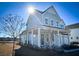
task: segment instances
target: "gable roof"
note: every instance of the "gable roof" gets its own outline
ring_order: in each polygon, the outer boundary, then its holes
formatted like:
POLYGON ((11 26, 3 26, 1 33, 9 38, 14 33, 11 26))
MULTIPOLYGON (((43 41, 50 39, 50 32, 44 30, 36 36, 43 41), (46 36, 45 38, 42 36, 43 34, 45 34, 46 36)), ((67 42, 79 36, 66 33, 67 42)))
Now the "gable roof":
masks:
POLYGON ((42 14, 43 12, 44 11, 40 11, 36 9, 34 10, 42 14))
POLYGON ((51 8, 52 8, 56 11, 53 5, 51 6, 44 11, 43 10, 43 14, 45 12, 51 8))
MULTIPOLYGON (((57 12, 53 5, 49 7, 44 11, 42 11, 35 9, 35 11, 39 12, 41 14, 45 13, 47 11, 51 8, 53 8, 59 18, 61 18, 57 12)), ((62 19, 60 20, 64 22, 62 19)))
POLYGON ((34 10, 42 14, 46 12, 48 9, 53 8, 55 9, 53 5, 51 6, 44 11, 40 11, 36 9, 34 10))
MULTIPOLYGON (((59 20, 63 22, 65 24, 63 20, 62 18, 61 20, 61 18, 54 7, 53 5, 49 7, 44 11, 42 11, 35 9, 35 11, 41 14, 45 13, 47 11, 52 8, 52 11, 53 9, 56 13, 58 18, 59 16, 60 19, 59 20)), ((27 20, 27 22, 28 22, 28 21, 27 20)))
POLYGON ((68 29, 72 29, 79 28, 79 23, 75 23, 75 24, 68 25, 64 28, 68 29))

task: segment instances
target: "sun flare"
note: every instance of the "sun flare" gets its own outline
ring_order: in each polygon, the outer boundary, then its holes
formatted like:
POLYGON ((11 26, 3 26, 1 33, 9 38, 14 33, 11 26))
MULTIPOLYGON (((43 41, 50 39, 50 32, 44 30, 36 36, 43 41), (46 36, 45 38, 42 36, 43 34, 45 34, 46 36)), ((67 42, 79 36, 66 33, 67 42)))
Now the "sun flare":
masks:
POLYGON ((28 12, 31 14, 33 14, 35 10, 35 8, 31 6, 29 7, 28 8, 28 12))

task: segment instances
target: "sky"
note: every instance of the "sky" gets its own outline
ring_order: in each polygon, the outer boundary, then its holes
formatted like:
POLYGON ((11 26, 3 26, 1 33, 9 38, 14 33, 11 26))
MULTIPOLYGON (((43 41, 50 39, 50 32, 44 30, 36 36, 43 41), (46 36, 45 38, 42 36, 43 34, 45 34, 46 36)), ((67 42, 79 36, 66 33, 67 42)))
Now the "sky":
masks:
MULTIPOLYGON (((61 18, 62 19, 63 19, 66 25, 74 24, 75 23, 79 23, 79 3, 77 2, 0 2, 0 17, 4 16, 10 13, 20 15, 23 19, 24 17, 24 22, 28 22, 27 21, 29 15, 28 11, 28 7, 31 6, 35 7, 35 9, 37 9, 41 11, 44 11, 45 10, 52 5, 53 5, 61 18)), ((0 19, 0 21, 1 21, 1 20, 0 19)))
POLYGON ((66 24, 67 25, 75 23, 78 23, 79 21, 79 3, 77 2, 72 2, 74 3, 70 2, 71 3, 67 2, 55 2, 57 3, 53 2, 25 2, 27 3, 23 2, 22 3, 20 2, 2 2, 4 3, 0 2, 0 16, 4 16, 10 13, 15 14, 21 15, 24 19, 26 23, 29 15, 28 12, 28 7, 31 6, 32 6, 41 11, 43 11, 49 7, 49 6, 53 5, 61 18, 62 19, 63 19, 66 24))

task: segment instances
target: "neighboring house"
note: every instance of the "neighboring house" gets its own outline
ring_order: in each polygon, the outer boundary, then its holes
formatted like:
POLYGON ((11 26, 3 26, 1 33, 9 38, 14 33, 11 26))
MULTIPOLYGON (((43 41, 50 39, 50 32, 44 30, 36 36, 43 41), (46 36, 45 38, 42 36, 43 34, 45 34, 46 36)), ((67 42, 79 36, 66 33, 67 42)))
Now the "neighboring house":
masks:
POLYGON ((70 37, 69 35, 70 42, 79 42, 79 23, 75 23, 77 24, 73 24, 66 26, 67 27, 65 28, 70 30, 70 37))
POLYGON ((68 35, 69 31, 67 30, 65 30, 65 24, 63 20, 61 19, 53 6, 50 6, 49 8, 42 12, 43 11, 35 10, 34 14, 30 14, 30 15, 27 21, 27 29, 26 30, 22 32, 20 36, 21 36, 21 40, 22 44, 26 44, 24 43, 29 44, 35 47, 35 46, 41 48, 52 48, 54 46, 58 46, 59 47, 63 45, 64 44, 69 44, 69 33, 68 35))

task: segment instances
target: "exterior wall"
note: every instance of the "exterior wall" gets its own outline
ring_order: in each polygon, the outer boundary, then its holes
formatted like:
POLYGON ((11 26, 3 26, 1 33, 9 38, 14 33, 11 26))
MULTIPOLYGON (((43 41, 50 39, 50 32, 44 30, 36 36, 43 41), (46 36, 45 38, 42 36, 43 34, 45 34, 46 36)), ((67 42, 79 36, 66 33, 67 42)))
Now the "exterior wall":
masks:
POLYGON ((29 16, 27 23, 28 24, 28 28, 35 27, 40 27, 41 25, 45 25, 53 27, 64 28, 65 25, 63 21, 59 16, 53 7, 49 8, 48 10, 41 14, 41 13, 37 11, 36 10, 34 14, 29 16), (45 24, 45 19, 48 19, 48 24, 45 24), (52 26, 51 21, 53 21, 53 25, 52 26), (58 24, 57 25, 57 23, 58 23, 58 24))
POLYGON ((74 42, 72 41, 77 42, 79 42, 79 28, 75 28, 77 29, 69 29, 71 30, 69 40, 70 38, 70 42, 74 42), (72 36, 72 40, 71 38, 72 36), (78 40, 77 38, 78 36, 78 40))
POLYGON ((53 27, 64 28, 65 25, 63 21, 58 15, 55 10, 51 8, 52 9, 50 9, 44 13, 42 15, 42 23, 45 25, 51 26, 53 27), (48 24, 45 24, 45 19, 48 19, 48 24), (51 21, 53 21, 53 26, 51 23, 51 21), (57 25, 57 23, 58 23, 58 24, 57 25))
POLYGON ((34 38, 33 36, 33 45, 38 46, 37 43, 38 45, 38 38, 37 34, 34 38))
POLYGON ((37 30, 31 29, 31 30, 28 34, 28 42, 29 40, 28 44, 30 44, 34 46, 39 46, 38 43, 39 43, 38 40, 38 35, 37 30))
MULTIPOLYGON (((27 30, 30 30, 31 32, 28 33, 28 40, 26 39, 27 38, 27 36, 26 36, 27 34, 25 35, 24 34, 22 35, 22 42, 23 42, 23 45, 26 42, 26 40, 28 41, 28 44, 31 44, 35 46, 40 46, 41 45, 40 39, 41 40, 41 36, 40 35, 42 34, 40 32, 41 30, 38 31, 38 34, 36 34, 36 36, 34 36, 34 31, 31 31, 34 28, 37 29, 39 28, 42 29, 41 27, 43 27, 42 25, 52 26, 51 27, 57 27, 57 30, 58 28, 62 28, 64 30, 64 26, 66 25, 64 24, 63 20, 61 20, 61 19, 56 12, 54 8, 51 8, 47 10, 46 12, 43 13, 43 14, 40 13, 38 12, 37 11, 32 15, 30 15, 27 22, 27 30), (45 23, 45 19, 48 19, 48 24, 45 23), (51 24, 51 21, 53 20, 53 25, 51 24), (57 22, 59 23, 57 24, 57 22), (63 26, 60 26, 63 25, 63 26)), ((49 37, 51 36, 51 32, 46 32, 44 33, 44 37, 46 37, 44 38, 44 47, 46 45, 52 46, 54 44, 55 46, 61 46, 63 43, 62 42, 63 42, 63 40, 65 40, 65 43, 67 43, 67 41, 65 39, 67 38, 64 37, 63 39, 62 35, 57 33, 57 34, 53 33, 54 34, 54 41, 52 40, 52 38, 49 37), (48 40, 46 39, 47 37, 48 36, 48 40), (47 35, 48 34, 48 35, 47 35), (47 36, 46 36, 47 35, 47 36), (50 36, 49 36, 50 35, 50 36), (65 39, 64 39, 65 38, 65 39)), ((45 30, 50 28, 44 27, 45 30)), ((50 31, 51 29, 49 30, 50 31)), ((56 31, 56 30, 55 30, 56 31)), ((27 31, 28 32, 28 31, 27 31)))
POLYGON ((42 24, 40 20, 42 19, 42 15, 40 13, 36 12, 34 14, 29 16, 27 23, 27 28, 29 29, 41 27, 42 24))
MULTIPOLYGON (((32 35, 32 32, 29 32, 28 35, 28 41, 27 39, 27 35, 23 35, 21 36, 22 40, 22 43, 25 44, 25 43, 30 44, 34 46, 36 46, 40 47, 38 46, 42 47, 40 46, 46 47, 46 46, 50 47, 54 46, 58 46, 58 47, 64 44, 68 44, 69 43, 68 36, 69 35, 63 35, 59 33, 60 34, 52 32, 54 36, 52 37, 51 31, 49 30, 44 29, 43 31, 41 30, 39 31, 41 31, 39 35, 40 35, 40 39, 41 41, 41 34, 44 34, 44 40, 43 38, 44 44, 45 45, 41 45, 42 42, 40 41, 38 43, 38 34, 35 34, 34 30, 32 35), (48 41, 47 39, 48 36, 48 41), (28 43, 26 42, 29 41, 28 43), (39 45, 37 44, 40 43, 39 45), (48 35, 47 36, 47 34, 48 34, 48 35), (52 40, 52 38, 53 38, 53 39, 52 40)), ((56 29, 55 31, 57 32, 56 29)), ((35 29, 35 31, 36 31, 36 30, 35 29)))
POLYGON ((54 37, 54 44, 55 46, 59 46, 59 39, 57 34, 55 34, 54 37))
POLYGON ((54 34, 54 45, 57 46, 61 46, 65 44, 69 44, 69 36, 67 35, 63 35, 60 33, 58 34, 54 34))
POLYGON ((35 17, 31 16, 30 15, 29 21, 27 25, 28 30, 29 29, 36 28, 41 26, 41 21, 40 23, 39 19, 34 16, 35 17))

